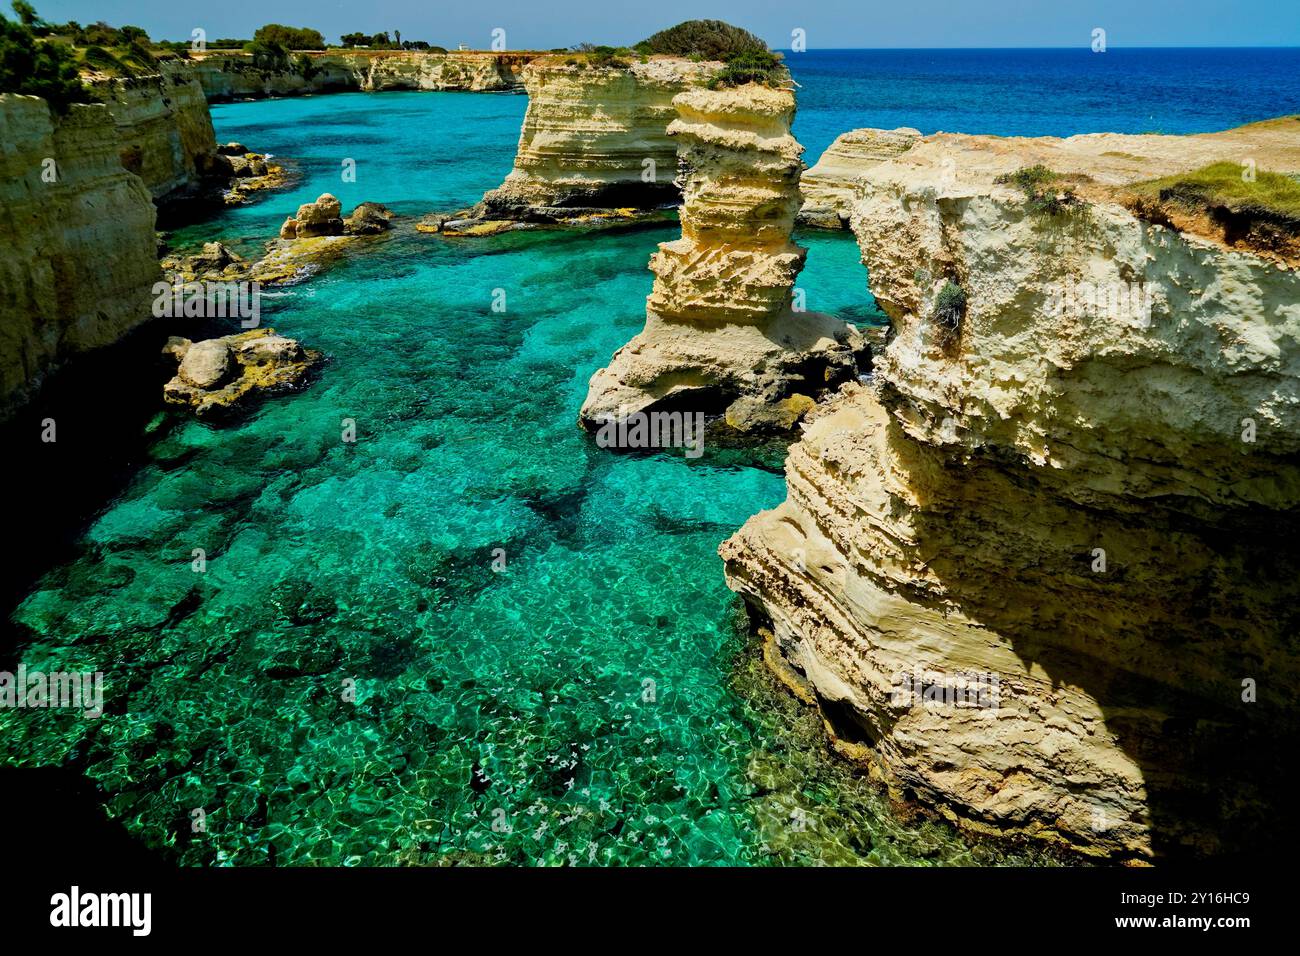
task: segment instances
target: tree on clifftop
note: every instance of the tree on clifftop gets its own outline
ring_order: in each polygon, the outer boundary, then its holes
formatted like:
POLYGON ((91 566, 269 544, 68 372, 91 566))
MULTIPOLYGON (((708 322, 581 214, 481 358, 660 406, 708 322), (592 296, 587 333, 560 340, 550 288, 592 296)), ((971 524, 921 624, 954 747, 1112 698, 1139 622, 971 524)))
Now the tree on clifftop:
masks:
POLYGON ((708 60, 724 60, 731 56, 748 53, 765 53, 768 49, 766 43, 748 31, 719 20, 704 20, 685 21, 655 34, 635 45, 637 52, 656 54, 668 54, 680 56, 696 56, 708 60))
POLYGON ((271 72, 283 72, 288 70, 290 66, 290 60, 288 51, 282 44, 272 41, 255 39, 243 47, 244 52, 250 54, 255 69, 271 72))
POLYGON ((288 50, 302 50, 306 49, 319 50, 325 48, 325 39, 319 31, 308 28, 297 28, 279 24, 267 24, 257 29, 252 40, 270 44, 275 44, 288 50))
MULTIPOLYGON (((30 23, 10 21, 0 13, 0 93, 11 92, 43 97, 55 112, 64 113, 72 102, 89 102, 88 92, 80 81, 71 50, 60 43, 38 40, 30 23)), ((35 12, 29 4, 14 3, 15 10, 24 21, 31 19, 35 22, 35 12)))

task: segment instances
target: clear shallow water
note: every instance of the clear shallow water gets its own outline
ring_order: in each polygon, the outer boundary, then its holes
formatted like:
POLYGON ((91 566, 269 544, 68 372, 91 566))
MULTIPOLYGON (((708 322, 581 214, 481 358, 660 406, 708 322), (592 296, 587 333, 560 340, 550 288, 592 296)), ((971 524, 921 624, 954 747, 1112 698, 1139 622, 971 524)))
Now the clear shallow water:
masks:
MULTIPOLYGON (((241 421, 219 429, 165 413, 137 424, 151 436, 132 480, 89 524, 73 556, 43 576, 12 616, 28 668, 106 671, 107 715, 95 721, 70 712, 0 710, 0 764, 67 767, 96 782, 108 814, 149 847, 186 864, 423 863, 992 863, 1026 859, 962 842, 945 826, 898 824, 859 774, 827 757, 818 718, 773 687, 742 630, 715 548, 751 514, 782 500, 781 448, 620 458, 600 451, 573 425, 588 377, 642 326, 653 246, 677 233, 671 226, 601 234, 517 233, 466 243, 404 232, 380 239, 315 279, 265 300, 264 322, 327 353, 327 362, 304 392, 272 399, 241 421), (506 289, 508 311, 491 311, 492 290, 506 289), (193 548, 207 551, 206 572, 191 570, 193 548), (344 418, 356 421, 357 442, 341 441, 344 418), (193 810, 205 811, 207 832, 191 832, 193 810)), ((508 171, 526 101, 508 96, 392 92, 235 104, 213 109, 220 138, 295 159, 304 178, 296 188, 176 234, 177 246, 217 237, 251 252, 299 203, 331 190, 347 207, 371 199, 410 214, 469 205, 508 171), (341 159, 357 160, 357 183, 340 180, 341 159)), ((862 125, 1069 133, 1029 111, 1000 117, 988 110, 1032 103, 1042 79, 1028 75, 993 107, 959 89, 871 114, 859 80, 830 77, 820 88, 794 64, 804 86, 798 132, 815 154, 841 130, 862 125)), ((868 321, 875 311, 850 237, 813 233, 801 283, 810 307, 868 321)), ((1095 128, 1148 128, 1139 102, 1121 123, 1095 119, 1095 128)), ((914 92, 936 82, 921 74, 898 82, 914 92)))
MULTIPOLYGON (((793 716, 757 671, 740 694, 734 665, 743 640, 715 548, 751 514, 782 499, 781 449, 622 457, 600 451, 574 425, 589 375, 642 326, 652 248, 678 232, 670 223, 653 229, 584 235, 534 231, 463 243, 407 232, 383 239, 308 282, 265 299, 264 323, 326 352, 328 360, 311 386, 222 429, 164 414, 150 424, 156 436, 129 487, 90 524, 75 559, 47 574, 12 616, 30 642, 20 656, 32 668, 106 671, 108 714, 98 721, 63 712, 0 712, 7 763, 73 766, 101 786, 109 814, 143 841, 186 863, 429 862, 725 863, 972 858, 942 827, 899 828, 857 776, 827 761, 811 732, 802 746, 811 767, 771 754, 790 751, 793 716), (834 803, 836 824, 791 839, 788 816, 800 799, 814 811, 827 797, 798 795, 821 778, 859 797, 834 803), (191 810, 204 810, 208 832, 191 833, 191 810), (507 290, 507 312, 490 310, 496 288, 507 290), (341 441, 344 418, 356 421, 357 442, 341 441), (206 572, 191 570, 193 548, 206 550, 206 572)), ((524 103, 521 98, 408 93, 239 104, 215 110, 221 138, 295 157, 306 179, 298 188, 176 234, 174 242, 264 240, 290 209, 328 189, 350 203, 377 198, 409 213, 468 204, 508 171, 524 103), (426 164, 426 156, 472 143, 469 162, 426 164), (338 181, 338 155, 358 158, 358 184, 338 181)), ((872 309, 851 239, 819 236, 806 279, 810 306, 866 315, 872 309)))

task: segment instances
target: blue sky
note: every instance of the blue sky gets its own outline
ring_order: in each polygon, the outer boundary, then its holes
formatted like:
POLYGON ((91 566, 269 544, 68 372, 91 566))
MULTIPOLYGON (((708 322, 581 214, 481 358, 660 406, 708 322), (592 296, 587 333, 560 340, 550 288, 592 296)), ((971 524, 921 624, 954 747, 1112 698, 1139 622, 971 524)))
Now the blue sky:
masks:
POLYGON ((484 2, 449 2, 445 0, 230 0, 220 3, 173 0, 34 0, 46 20, 135 24, 159 39, 187 39, 193 27, 203 27, 210 38, 250 35, 255 27, 268 21, 315 27, 334 43, 342 32, 401 31, 405 39, 422 39, 444 46, 489 47, 493 28, 504 28, 509 49, 550 48, 585 42, 629 44, 679 20, 707 17, 726 20, 760 34, 773 48, 789 48, 792 29, 805 29, 808 48, 1089 46, 1093 27, 1105 28, 1109 46, 1300 46, 1300 0, 1232 4, 1217 0, 894 0, 657 0, 648 4, 616 0, 495 0, 484 2))

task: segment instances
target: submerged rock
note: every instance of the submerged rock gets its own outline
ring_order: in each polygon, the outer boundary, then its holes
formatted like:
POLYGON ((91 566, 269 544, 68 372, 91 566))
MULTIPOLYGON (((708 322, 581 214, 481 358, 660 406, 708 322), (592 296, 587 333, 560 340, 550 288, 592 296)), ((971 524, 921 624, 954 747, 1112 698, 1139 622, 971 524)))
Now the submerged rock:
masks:
POLYGON ((163 352, 179 360, 178 374, 164 386, 164 399, 170 404, 188 406, 201 418, 211 418, 245 406, 253 396, 291 388, 301 384, 309 369, 321 358, 321 352, 302 348, 297 341, 276 334, 273 329, 257 329, 242 333, 198 342, 178 337, 170 338, 163 352))

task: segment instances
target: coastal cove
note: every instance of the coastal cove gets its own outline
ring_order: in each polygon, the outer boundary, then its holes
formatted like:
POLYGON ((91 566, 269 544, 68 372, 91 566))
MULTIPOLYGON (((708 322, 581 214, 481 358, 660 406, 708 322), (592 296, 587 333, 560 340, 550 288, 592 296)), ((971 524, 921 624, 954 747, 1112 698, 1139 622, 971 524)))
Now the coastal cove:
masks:
MULTIPOLYGON (((971 848, 946 827, 898 825, 864 779, 823 752, 819 724, 776 690, 746 638, 715 549, 753 511, 781 500, 784 443, 744 450, 612 455, 574 425, 588 377, 642 323, 649 253, 677 229, 672 224, 605 232, 522 231, 465 243, 399 230, 305 282, 264 295, 262 323, 326 351, 326 362, 307 391, 271 399, 244 420, 219 428, 138 407, 121 427, 135 456, 123 487, 77 537, 68 560, 39 581, 11 617, 26 661, 120 660, 105 676, 106 720, 92 723, 57 712, 0 713, 10 750, 31 766, 64 765, 92 779, 131 836, 181 863, 512 862, 680 863, 973 861, 971 848), (830 832, 785 833, 793 812, 838 820, 830 832), (175 808, 194 806, 215 822, 203 838, 175 808), (498 808, 518 822, 504 840, 491 826, 498 808), (342 418, 357 421, 356 444, 339 442, 342 418), (492 312, 492 289, 508 289, 507 312, 492 312), (357 703, 342 703, 337 689, 356 679, 357 703), (192 548, 207 551, 206 573, 192 571, 192 548), (492 571, 495 548, 505 550, 505 570, 492 571)), ((399 214, 469 203, 508 171, 525 100, 520 97, 395 91, 215 105, 219 139, 249 141, 291 162, 303 179, 292 189, 172 234, 175 247, 216 239, 246 250, 273 234, 286 211, 330 188, 349 202, 380 195, 399 214), (358 159, 356 185, 339 182, 339 150, 358 159), (464 150, 462 161, 430 162, 429 154, 464 150)), ((813 233, 804 277, 810 306, 865 322, 876 318, 851 236, 813 233)), ((57 378, 44 403, 77 386, 57 378)), ((167 337, 166 319, 134 334, 167 337)))
MULTIPOLYGON (((171 233, 169 246, 182 252, 212 241, 254 256, 294 209, 329 191, 347 208, 380 201, 403 218, 392 232, 353 248, 316 276, 263 294, 261 323, 325 353, 308 389, 271 398, 234 422, 214 427, 150 404, 171 369, 153 358, 169 334, 194 334, 154 322, 90 361, 99 371, 79 381, 64 373, 6 430, 28 427, 53 408, 97 402, 117 377, 140 377, 101 437, 67 468, 107 473, 89 481, 84 521, 37 548, 40 567, 6 605, 0 671, 18 659, 51 672, 105 669, 103 720, 57 711, 0 711, 8 765, 62 768, 91 780, 108 816, 153 853, 186 865, 327 864, 1044 864, 1044 853, 964 838, 945 823, 899 820, 862 772, 828 754, 820 718, 779 689, 724 577, 717 546, 785 494, 786 441, 613 455, 575 425, 592 374, 642 328, 655 246, 680 234, 675 220, 598 230, 525 229, 466 241, 414 231, 415 216, 471 205, 509 173, 527 101, 523 96, 452 92, 339 93, 213 105, 217 137, 266 151, 292 171, 291 186, 171 233), (213 825, 194 831, 194 809, 213 825)), ((884 104, 867 104, 861 51, 827 52, 790 64, 802 86, 794 129, 810 166, 836 135, 858 125, 1023 135, 1083 133, 1062 118, 1086 112, 1087 89, 1046 116, 1025 104, 1035 77, 1008 66, 1002 92, 980 102, 1024 105, 1016 116, 935 106, 914 60, 874 87, 884 104)), ((1096 129, 1205 131, 1294 110, 1300 101, 1300 58, 1290 49, 1242 81, 1170 113, 1164 96, 1182 68, 1158 69, 1126 113, 1096 118, 1096 129)), ((798 282, 809 308, 866 327, 883 325, 852 233, 800 229, 793 238, 810 251, 798 282)), ((946 90, 970 50, 934 58, 946 90)), ((54 505, 34 478, 25 498, 33 514, 54 505)))

